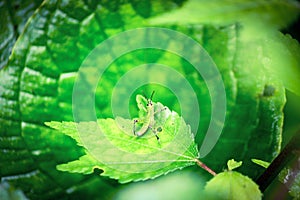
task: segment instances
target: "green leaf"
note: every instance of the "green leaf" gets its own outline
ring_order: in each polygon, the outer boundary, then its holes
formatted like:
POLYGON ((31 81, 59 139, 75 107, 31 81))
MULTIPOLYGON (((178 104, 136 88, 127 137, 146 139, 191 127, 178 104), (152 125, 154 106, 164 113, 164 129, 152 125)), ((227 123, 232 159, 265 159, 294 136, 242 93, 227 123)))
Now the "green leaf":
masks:
POLYGON ((269 26, 279 28, 283 28, 292 22, 296 20, 300 12, 300 5, 297 1, 291 0, 286 1, 276 0, 266 1, 254 0, 227 0, 223 1, 215 0, 208 1, 202 0, 188 0, 182 8, 156 17, 149 20, 153 24, 202 24, 200 23, 209 24, 229 24, 239 22, 254 26, 261 25, 258 27, 269 26))
POLYGON ((265 168, 269 168, 267 167, 271 164, 268 162, 257 159, 251 159, 251 161, 258 165, 259 165, 265 168))
POLYGON ((7 62, 12 50, 13 46, 16 41, 18 37, 22 32, 27 21, 31 16, 35 10, 35 9, 39 7, 42 1, 43 0, 30 1, 32 0, 23 0, 21 1, 14 0, 10 1, 0 1, 0 22, 1 26, 0 33, 0 39, 1 43, 0 48, 0 69, 6 66, 7 62))
POLYGON ((237 168, 241 166, 242 165, 242 161, 240 161, 238 162, 233 159, 229 160, 228 159, 227 166, 229 171, 233 171, 232 170, 237 168))
MULTIPOLYGON (((250 159, 254 157, 259 157, 267 161, 271 161, 280 152, 281 135, 283 120, 283 107, 285 103, 285 90, 281 81, 271 73, 268 73, 268 65, 264 62, 267 58, 263 51, 264 47, 261 45, 261 41, 253 38, 248 40, 244 38, 245 33, 248 37, 249 32, 245 32, 243 27, 232 27, 229 32, 219 29, 215 31, 206 29, 205 31, 207 40, 206 41, 204 47, 210 54, 220 70, 222 70, 222 76, 226 90, 227 110, 225 126, 218 142, 209 156, 201 160, 217 171, 221 171, 223 166, 219 165, 217 167, 213 164, 219 162, 226 163, 231 157, 239 160, 243 160, 243 164, 238 170, 254 179, 258 177, 264 170, 252 163, 250 159), (220 54, 219 48, 224 48, 220 54), (235 52, 234 56, 229 52, 235 52), (269 90, 274 91, 269 94, 269 90), (260 144, 258 150, 257 144, 260 144), (228 156, 220 156, 225 154, 228 156), (240 133, 243 129, 243 134, 240 133)), ((201 144, 202 139, 200 133, 196 137, 196 141, 201 144)), ((201 132, 205 132, 207 128, 206 126, 200 126, 201 132)))
MULTIPOLYGON (((191 132, 190 128, 177 113, 168 109, 160 103, 152 103, 155 108, 155 112, 159 112, 155 116, 155 126, 161 127, 162 131, 158 133, 160 139, 158 140, 154 137, 152 129, 149 129, 144 136, 140 137, 134 135, 132 130, 133 126, 133 120, 127 120, 117 116, 116 120, 110 119, 99 119, 98 123, 94 122, 81 122, 77 123, 67 122, 48 122, 47 125, 60 131, 70 136, 77 141, 78 144, 86 148, 86 154, 75 161, 70 162, 66 164, 58 165, 58 170, 87 174, 93 173, 95 167, 103 170, 102 176, 108 176, 111 178, 117 179, 122 183, 150 179, 187 166, 194 165, 198 155, 196 144, 194 142, 194 136, 191 132), (166 110, 161 109, 166 108, 166 110)), ((142 104, 146 102, 145 98, 139 95, 136 99, 140 109, 143 110, 142 104)))
POLYGON ((300 81, 300 46, 298 41, 294 39, 289 35, 285 35, 279 32, 271 34, 261 42, 264 50, 264 54, 265 54, 267 58, 273 58, 265 60, 266 65, 268 68, 270 74, 274 74, 278 79, 282 81, 285 87, 292 92, 300 96, 300 87, 299 89, 300 81))
POLYGON ((262 198, 262 195, 257 184, 248 177, 234 171, 228 171, 220 173, 212 179, 206 184, 205 189, 206 194, 205 199, 216 200, 241 200, 239 199, 248 200, 258 200, 262 198))

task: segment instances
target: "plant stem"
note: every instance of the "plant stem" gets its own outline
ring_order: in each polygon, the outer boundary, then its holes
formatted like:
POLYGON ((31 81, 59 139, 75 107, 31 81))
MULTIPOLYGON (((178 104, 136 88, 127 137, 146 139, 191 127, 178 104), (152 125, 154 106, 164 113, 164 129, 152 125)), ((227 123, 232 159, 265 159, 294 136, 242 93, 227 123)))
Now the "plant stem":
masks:
POLYGON ((282 169, 286 166, 286 164, 290 161, 296 156, 298 156, 294 153, 296 150, 300 150, 299 144, 300 142, 300 129, 292 138, 289 142, 281 152, 272 162, 262 175, 258 178, 256 182, 259 186, 261 191, 263 192, 271 183, 278 175, 282 169))
POLYGON ((197 159, 195 159, 195 161, 197 164, 199 166, 211 174, 211 175, 216 176, 217 175, 216 172, 215 172, 203 163, 199 160, 197 159))

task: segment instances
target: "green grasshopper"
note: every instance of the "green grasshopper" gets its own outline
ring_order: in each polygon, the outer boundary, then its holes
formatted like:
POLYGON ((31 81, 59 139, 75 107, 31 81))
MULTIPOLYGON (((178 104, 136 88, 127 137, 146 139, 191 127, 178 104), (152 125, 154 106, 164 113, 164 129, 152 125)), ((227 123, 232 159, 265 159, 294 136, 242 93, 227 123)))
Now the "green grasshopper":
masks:
POLYGON ((159 127, 155 130, 154 126, 155 124, 155 120, 154 118, 155 114, 164 110, 166 110, 166 108, 160 109, 162 110, 156 111, 154 110, 154 106, 152 102, 153 94, 154 96, 154 90, 149 98, 147 98, 147 102, 145 110, 146 110, 147 114, 143 120, 140 120, 143 122, 139 122, 139 119, 134 119, 133 131, 134 135, 139 136, 140 136, 144 135, 150 128, 158 141, 159 141, 160 138, 158 137, 157 132, 161 132, 162 131, 161 127, 159 127), (138 123, 142 123, 142 127, 138 130, 136 130, 136 124, 138 123))

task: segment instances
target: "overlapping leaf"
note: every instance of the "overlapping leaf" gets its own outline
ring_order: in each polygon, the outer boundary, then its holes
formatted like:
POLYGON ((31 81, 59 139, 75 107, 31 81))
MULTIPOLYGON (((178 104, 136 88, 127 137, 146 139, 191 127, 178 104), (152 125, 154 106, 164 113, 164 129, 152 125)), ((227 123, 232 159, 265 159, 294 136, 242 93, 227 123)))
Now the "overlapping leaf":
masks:
MULTIPOLYGON (((47 125, 60 131, 70 136, 77 141, 78 145, 83 146, 86 150, 86 154, 75 161, 64 164, 58 166, 58 170, 88 174, 92 173, 96 167, 104 171, 101 175, 116 179, 123 183, 133 181, 144 180, 154 178, 163 174, 195 164, 195 160, 198 156, 198 152, 190 128, 177 113, 168 109, 162 110, 165 107, 159 103, 152 103, 158 113, 155 116, 155 126, 160 126, 161 132, 159 132, 159 141, 153 134, 153 130, 149 128, 145 136, 139 137, 135 136, 132 131, 133 125, 133 121, 124 119, 119 117, 115 119, 101 119, 97 122, 82 122, 78 123, 68 122, 48 122, 47 125)), ((146 100, 142 97, 137 95, 137 102, 140 106, 146 100)))

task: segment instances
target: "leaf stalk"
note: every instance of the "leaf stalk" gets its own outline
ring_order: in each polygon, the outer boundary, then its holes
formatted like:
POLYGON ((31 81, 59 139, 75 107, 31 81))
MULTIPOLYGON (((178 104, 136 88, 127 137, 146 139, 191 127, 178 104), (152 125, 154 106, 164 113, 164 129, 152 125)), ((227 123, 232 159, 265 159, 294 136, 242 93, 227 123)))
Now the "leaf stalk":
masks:
POLYGON ((216 172, 215 172, 202 162, 200 160, 196 159, 195 160, 195 161, 197 164, 199 166, 211 174, 211 175, 216 176, 217 175, 216 172))

